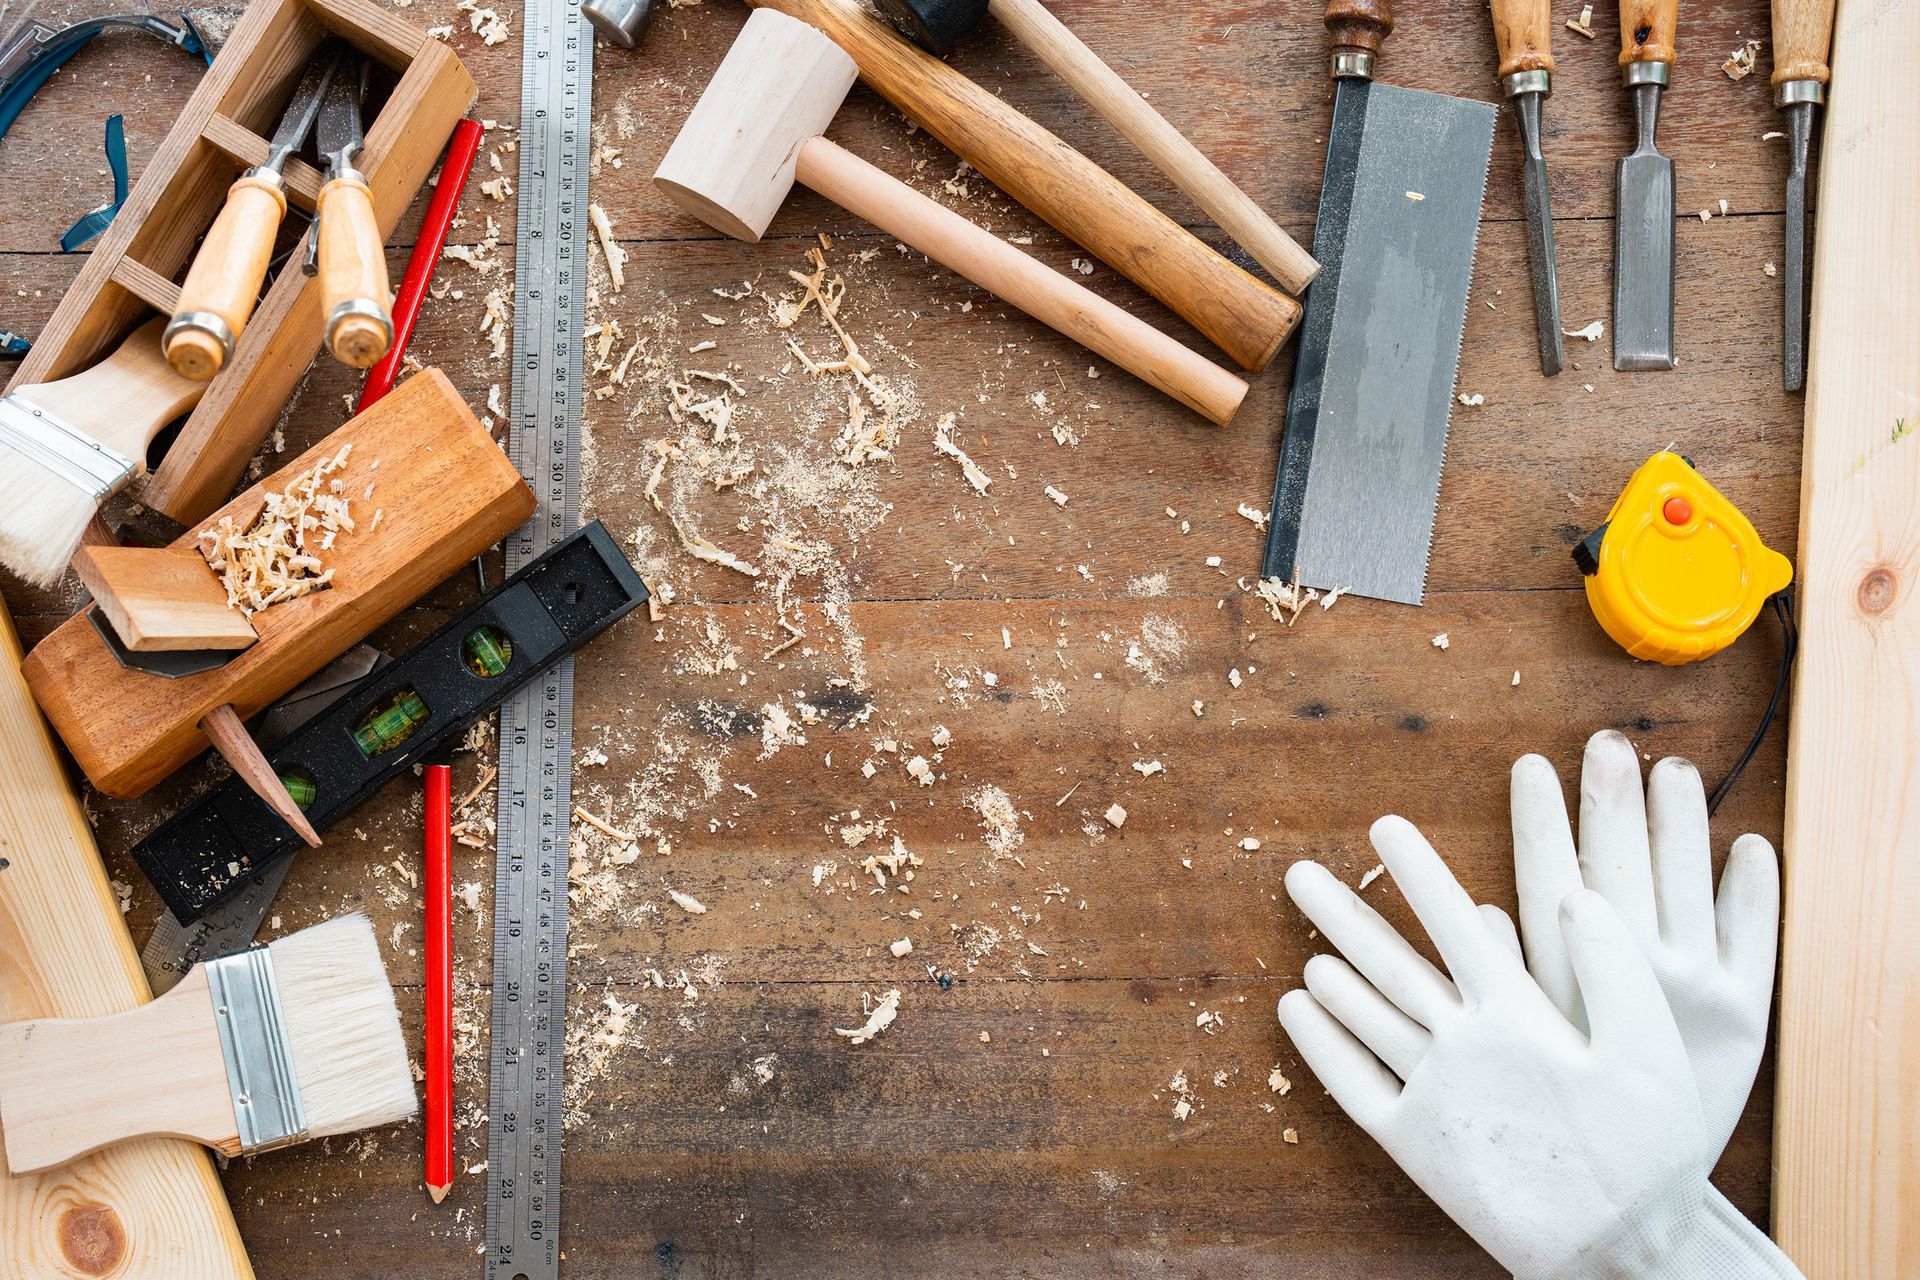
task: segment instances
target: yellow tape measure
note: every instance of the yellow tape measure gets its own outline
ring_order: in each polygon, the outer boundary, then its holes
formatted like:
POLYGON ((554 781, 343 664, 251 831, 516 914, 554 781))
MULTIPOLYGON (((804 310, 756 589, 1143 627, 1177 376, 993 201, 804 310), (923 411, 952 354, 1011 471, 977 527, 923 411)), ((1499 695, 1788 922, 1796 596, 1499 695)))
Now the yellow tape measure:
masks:
POLYGON ((1661 451, 1637 469, 1603 525, 1574 549, 1592 611, 1608 635, 1635 657, 1675 666, 1712 656, 1734 642, 1750 627, 1768 599, 1792 582, 1793 567, 1784 556, 1765 546, 1749 520, 1677 453, 1661 451))

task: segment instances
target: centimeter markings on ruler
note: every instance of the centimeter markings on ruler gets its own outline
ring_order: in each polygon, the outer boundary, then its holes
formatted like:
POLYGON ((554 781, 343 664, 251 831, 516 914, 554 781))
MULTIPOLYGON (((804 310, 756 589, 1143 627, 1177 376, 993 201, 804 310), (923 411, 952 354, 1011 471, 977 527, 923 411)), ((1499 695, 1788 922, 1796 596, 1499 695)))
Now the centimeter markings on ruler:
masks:
MULTIPOLYGON (((571 783, 572 658, 566 658, 501 706, 494 915, 485 1272, 486 1280, 554 1280, 559 1271, 566 934, 566 859, 571 783)), ((505 543, 507 572, 512 573, 578 527, 579 521, 579 443, 583 393, 582 344, 586 287, 588 150, 590 143, 592 39, 576 0, 535 0, 524 8, 510 455, 540 501, 534 518, 505 543)))

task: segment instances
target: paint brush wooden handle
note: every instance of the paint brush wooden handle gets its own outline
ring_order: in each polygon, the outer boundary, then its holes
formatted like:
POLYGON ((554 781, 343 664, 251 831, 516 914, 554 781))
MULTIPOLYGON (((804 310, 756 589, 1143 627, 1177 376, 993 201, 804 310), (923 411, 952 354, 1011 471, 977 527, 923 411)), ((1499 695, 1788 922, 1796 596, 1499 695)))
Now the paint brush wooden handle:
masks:
POLYGON ((393 336, 387 267, 369 188, 356 173, 329 180, 319 193, 316 209, 318 220, 318 263, 326 343, 337 359, 353 368, 369 368, 389 350, 393 336))
POLYGON ((824 138, 813 138, 800 148, 796 173, 797 180, 1182 402, 1218 425, 1229 421, 1247 392, 1247 384, 1149 325, 824 138))
POLYGON ((1551 30, 1552 24, 1550 0, 1490 0, 1491 16, 1500 58, 1497 75, 1503 80, 1508 76, 1531 71, 1553 72, 1556 64, 1551 51, 1551 30))
POLYGON ((1189 140, 1038 0, 990 0, 989 12, 1133 144, 1291 293, 1300 294, 1320 271, 1317 262, 1189 140))
POLYGON ((15 1175, 54 1168, 138 1134, 190 1139, 231 1155, 240 1154, 223 1058, 205 1048, 219 1042, 204 969, 194 968, 166 996, 124 1013, 87 1019, 23 1021, 0 1026, 0 1114, 5 1117, 4 1140, 7 1165, 15 1175))
POLYGON ((1618 63, 1624 67, 1634 63, 1649 62, 1670 64, 1674 61, 1677 24, 1677 0, 1620 0, 1621 50, 1618 63))
POLYGON ((184 377, 203 382, 213 377, 227 362, 255 306, 270 263, 274 242, 287 208, 283 185, 276 173, 249 170, 230 186, 226 201, 203 242, 182 285, 178 305, 165 333, 164 350, 170 365, 184 377))
POLYGON ((857 0, 749 0, 758 7, 775 9, 821 30, 853 59, 867 84, 1014 199, 1167 305, 1246 370, 1263 370, 1294 329, 1302 310, 1296 301, 1225 259, 1070 145, 952 67, 910 43, 857 0))

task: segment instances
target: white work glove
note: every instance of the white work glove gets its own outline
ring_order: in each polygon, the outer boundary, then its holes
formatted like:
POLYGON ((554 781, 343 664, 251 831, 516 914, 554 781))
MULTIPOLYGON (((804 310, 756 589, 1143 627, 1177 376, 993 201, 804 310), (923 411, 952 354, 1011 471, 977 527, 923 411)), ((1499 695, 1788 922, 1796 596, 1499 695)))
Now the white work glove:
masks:
POLYGON ((1574 1026, 1585 1028, 1581 996, 1558 922, 1558 907, 1568 894, 1585 886, 1608 900, 1651 963, 1684 1043, 1701 1099, 1711 1158, 1717 1162, 1741 1116, 1765 1048, 1772 999, 1780 902, 1779 866, 1771 845, 1759 835, 1743 835, 1732 846, 1715 903, 1705 791, 1696 768, 1681 758, 1664 758, 1652 768, 1643 800, 1638 756, 1626 736, 1611 730, 1597 733, 1587 742, 1581 773, 1580 832, 1577 858, 1560 783, 1551 764, 1539 755, 1524 755, 1511 769, 1511 808, 1520 933, 1528 970, 1574 1026))
POLYGON ((1651 968, 1624 923, 1600 895, 1580 889, 1558 908, 1569 964, 1583 993, 1591 1034, 1576 1030, 1525 970, 1504 913, 1477 908, 1419 832, 1403 819, 1388 816, 1371 830, 1373 844, 1453 977, 1450 981, 1354 893, 1316 863, 1300 862, 1285 877, 1292 898, 1347 959, 1316 955, 1306 967, 1307 991, 1289 992, 1279 1003, 1280 1020, 1328 1092, 1458 1224, 1521 1280, 1714 1280, 1798 1274, 1761 1234, 1709 1188, 1706 1125, 1683 1043, 1651 968))

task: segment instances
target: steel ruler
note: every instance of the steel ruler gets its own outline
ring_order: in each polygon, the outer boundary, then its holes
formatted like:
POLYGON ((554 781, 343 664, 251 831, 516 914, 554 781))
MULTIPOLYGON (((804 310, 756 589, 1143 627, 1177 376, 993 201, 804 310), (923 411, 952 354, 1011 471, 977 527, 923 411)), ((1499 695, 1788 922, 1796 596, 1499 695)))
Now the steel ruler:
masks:
MULTIPOLYGON (((493 945, 485 1270, 487 1280, 551 1280, 559 1274, 567 901, 566 871, 570 804, 573 662, 568 657, 502 705, 500 714, 493 945)), ((587 265, 592 39, 577 0, 534 0, 524 8, 512 360, 510 455, 539 498, 535 517, 504 544, 509 574, 529 562, 579 526, 583 339, 587 265)))

